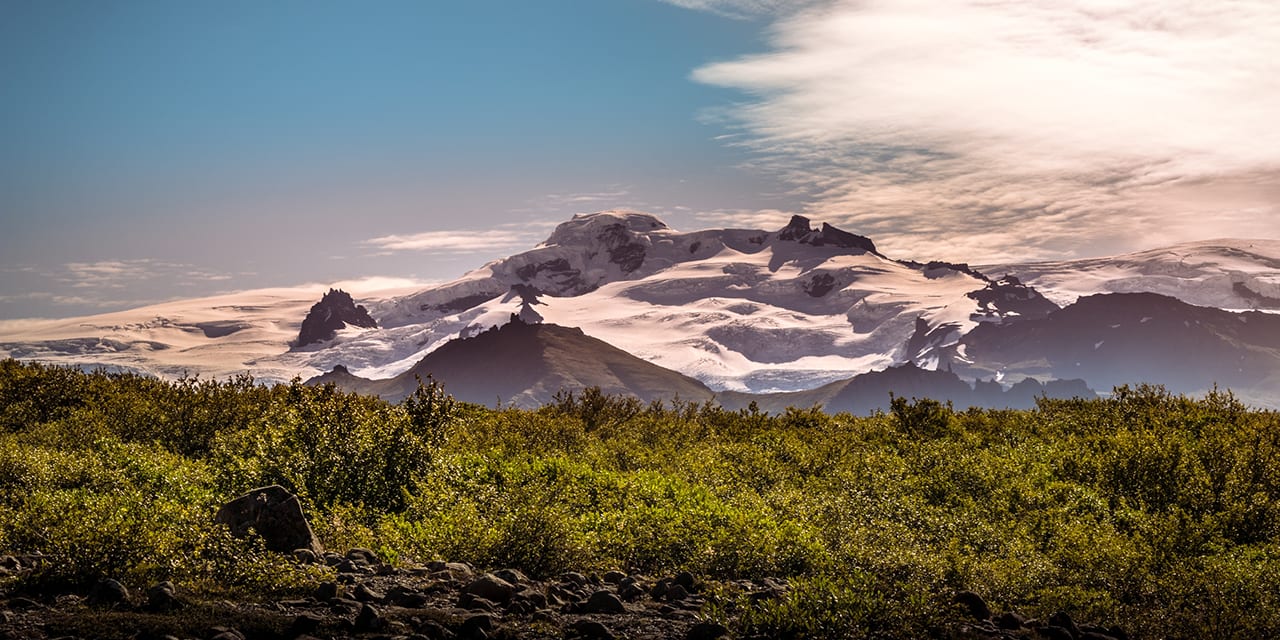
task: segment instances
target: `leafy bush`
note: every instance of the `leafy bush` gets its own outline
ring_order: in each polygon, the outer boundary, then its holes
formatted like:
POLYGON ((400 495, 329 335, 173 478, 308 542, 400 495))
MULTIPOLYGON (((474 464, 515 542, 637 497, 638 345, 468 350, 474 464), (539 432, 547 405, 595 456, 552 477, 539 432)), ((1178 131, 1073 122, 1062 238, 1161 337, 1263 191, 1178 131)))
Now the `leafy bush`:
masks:
POLYGON ((1170 395, 1159 387, 1123 387, 1103 400, 1040 400, 1033 411, 960 411, 933 400, 892 398, 890 412, 863 418, 798 408, 773 417, 757 410, 729 411, 708 403, 644 404, 587 390, 535 411, 493 410, 456 403, 429 381, 401 405, 300 384, 260 386, 247 377, 223 382, 189 379, 172 382, 9 362, 0 362, 0 553, 46 552, 51 561, 22 583, 30 588, 80 586, 111 576, 136 585, 171 578, 209 593, 288 591, 316 578, 254 540, 235 540, 210 520, 219 503, 254 487, 277 482, 299 493, 314 528, 329 547, 366 546, 395 561, 463 560, 487 567, 512 566, 538 576, 619 568, 659 575, 685 569, 713 578, 786 577, 794 587, 785 598, 766 603, 720 599, 740 635, 779 637, 914 637, 938 633, 952 591, 971 588, 997 607, 1042 617, 1060 609, 1092 622, 1123 625, 1136 637, 1264 637, 1280 632, 1280 414, 1251 410, 1222 390, 1198 399, 1170 395))

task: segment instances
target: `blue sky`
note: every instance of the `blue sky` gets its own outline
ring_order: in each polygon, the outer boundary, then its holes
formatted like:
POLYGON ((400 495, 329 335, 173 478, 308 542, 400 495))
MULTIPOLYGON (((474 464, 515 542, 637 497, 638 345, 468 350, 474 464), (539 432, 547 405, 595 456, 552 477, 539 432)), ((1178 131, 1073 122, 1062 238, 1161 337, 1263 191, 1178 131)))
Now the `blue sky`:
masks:
POLYGON ((746 207, 768 198, 769 185, 735 168, 745 153, 714 140, 722 132, 705 122, 704 111, 732 99, 729 91, 690 81, 694 67, 760 48, 760 24, 647 0, 468 1, 464 2, 8 2, 0 26, 0 75, 7 98, 0 102, 0 234, 0 316, 72 315, 155 299, 236 288, 331 280, 375 274, 445 279, 546 236, 545 225, 580 211, 617 206, 646 206, 661 214, 675 207, 746 207), (482 230, 502 226, 515 238, 489 252, 424 251, 389 255, 360 243, 373 237, 444 230, 482 230), (115 264, 122 277, 103 281, 115 264))
POLYGON ((0 15, 0 318, 77 315, 229 290, 372 276, 443 279, 535 243, 573 213, 621 207, 651 211, 678 228, 774 225, 799 212, 857 230, 902 257, 961 259, 1064 258, 1216 236, 1275 236, 1280 228, 1280 66, 1280 9, 1269 3, 1209 0, 1174 9, 1160 0, 961 0, 943 5, 916 0, 474 0, 466 2, 49 2, 7 1, 0 15))

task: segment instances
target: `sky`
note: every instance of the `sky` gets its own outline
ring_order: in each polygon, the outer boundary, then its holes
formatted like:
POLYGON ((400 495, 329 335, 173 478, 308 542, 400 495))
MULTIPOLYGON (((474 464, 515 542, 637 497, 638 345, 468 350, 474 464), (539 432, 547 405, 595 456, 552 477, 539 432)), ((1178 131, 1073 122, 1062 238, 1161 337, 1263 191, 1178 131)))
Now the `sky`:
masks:
POLYGON ((118 2, 10 0, 0 9, 0 318, 76 316, 228 291, 382 276, 425 283, 451 279, 485 262, 531 247, 574 214, 623 207, 655 213, 680 230, 722 226, 776 228, 795 212, 869 236, 892 257, 980 262, 1088 257, 1213 237, 1280 237, 1280 4, 1267 0, 476 0, 465 2, 124 1, 118 2))

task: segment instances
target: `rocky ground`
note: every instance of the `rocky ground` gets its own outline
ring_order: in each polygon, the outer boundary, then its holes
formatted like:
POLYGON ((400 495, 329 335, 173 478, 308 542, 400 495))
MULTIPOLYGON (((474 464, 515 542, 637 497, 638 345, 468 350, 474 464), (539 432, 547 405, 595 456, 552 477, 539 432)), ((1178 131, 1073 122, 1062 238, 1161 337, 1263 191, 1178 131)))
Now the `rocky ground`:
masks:
MULTIPOLYGON (((331 553, 320 556, 299 550, 300 561, 324 563, 336 569, 336 580, 322 584, 308 597, 272 602, 211 602, 194 599, 179 585, 160 583, 141 593, 132 593, 113 579, 98 584, 88 593, 28 597, 0 592, 0 639, 103 638, 237 640, 260 638, 511 639, 560 638, 605 639, 613 638, 710 640, 731 637, 730 630, 707 615, 713 609, 732 617, 733 603, 785 597, 789 586, 780 580, 704 582, 687 573, 655 578, 613 571, 600 575, 566 574, 550 580, 534 580, 512 569, 480 574, 468 564, 437 562, 422 566, 396 567, 383 563, 369 550, 355 549, 344 555, 331 553)), ((979 595, 965 592, 956 596, 958 622, 938 632, 939 637, 977 639, 1128 640, 1123 631, 1076 624, 1061 613, 1044 621, 1029 620, 1012 612, 993 614, 979 595)), ((0 568, 14 574, 39 563, 39 558, 0 558, 0 568)))

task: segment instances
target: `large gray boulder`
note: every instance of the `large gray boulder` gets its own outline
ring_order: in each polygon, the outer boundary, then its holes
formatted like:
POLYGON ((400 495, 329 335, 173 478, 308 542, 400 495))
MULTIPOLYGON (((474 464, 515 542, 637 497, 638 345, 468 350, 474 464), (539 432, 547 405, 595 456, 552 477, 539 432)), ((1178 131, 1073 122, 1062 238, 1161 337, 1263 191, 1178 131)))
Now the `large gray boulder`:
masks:
POLYGON ((255 489, 223 505, 215 515, 215 522, 228 526, 233 536, 243 538, 253 531, 262 537, 268 550, 286 553, 299 549, 308 549, 317 554, 323 553, 323 548, 311 529, 297 497, 279 485, 273 485, 255 489))

